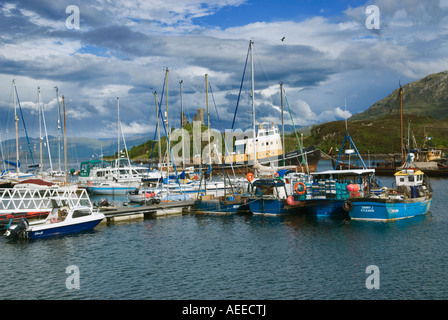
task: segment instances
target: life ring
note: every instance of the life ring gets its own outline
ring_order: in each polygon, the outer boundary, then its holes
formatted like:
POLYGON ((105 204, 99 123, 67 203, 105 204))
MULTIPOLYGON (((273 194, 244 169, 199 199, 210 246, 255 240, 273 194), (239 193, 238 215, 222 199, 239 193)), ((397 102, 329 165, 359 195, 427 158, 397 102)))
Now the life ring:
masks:
POLYGON ((252 182, 254 178, 253 174, 252 173, 248 173, 247 176, 247 180, 250 182, 252 182))
POLYGON ((89 180, 87 184, 89 185, 87 186, 92 186, 92 182, 89 180))
POLYGON ((342 206, 344 211, 349 212, 353 209, 353 203, 349 200, 345 200, 347 201, 344 201, 342 206))
POLYGON ((305 193, 306 191, 306 187, 304 183, 303 182, 299 182, 294 185, 294 190, 297 194, 301 195, 305 193), (298 186, 298 185, 302 185, 303 187, 301 191, 299 191, 297 190, 298 186))

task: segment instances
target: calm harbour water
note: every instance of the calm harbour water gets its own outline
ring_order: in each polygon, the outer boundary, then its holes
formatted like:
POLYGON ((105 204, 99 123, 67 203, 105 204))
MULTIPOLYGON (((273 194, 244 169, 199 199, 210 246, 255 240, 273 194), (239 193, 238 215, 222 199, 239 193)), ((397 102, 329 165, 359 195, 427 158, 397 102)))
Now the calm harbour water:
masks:
MULTIPOLYGON (((423 300, 448 299, 448 213, 448 179, 431 178, 434 195, 431 211, 423 216, 389 223, 318 219, 302 216, 280 218, 272 217, 241 216, 180 215, 152 219, 100 224, 94 231, 63 237, 27 242, 9 242, 2 237, 0 262, 3 280, 0 284, 0 299, 15 299, 147 300, 265 300, 328 299, 332 300, 387 299, 414 299, 423 300), (366 280, 370 274, 365 271, 370 264, 379 268, 379 289, 367 289, 366 280), (66 270, 70 265, 79 268, 79 289, 67 289, 66 282, 69 276, 66 270)), ((380 177, 386 187, 391 185, 392 177, 380 177)), ((319 169, 326 169, 327 162, 321 162, 319 169)))

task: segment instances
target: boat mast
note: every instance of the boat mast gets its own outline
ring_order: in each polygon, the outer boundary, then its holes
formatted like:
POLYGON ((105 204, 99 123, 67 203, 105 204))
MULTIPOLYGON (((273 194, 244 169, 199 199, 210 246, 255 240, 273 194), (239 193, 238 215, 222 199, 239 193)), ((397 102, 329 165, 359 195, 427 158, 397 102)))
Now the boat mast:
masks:
POLYGON ((19 121, 17 113, 17 108, 16 97, 15 92, 16 94, 15 87, 15 80, 13 80, 13 93, 14 109, 15 119, 16 139, 16 170, 17 180, 19 180, 19 142, 18 125, 18 121, 19 121))
POLYGON ((120 124, 119 105, 119 97, 116 98, 117 102, 117 149, 117 168, 116 166, 117 174, 117 181, 118 183, 119 175, 119 171, 120 153, 120 124))
POLYGON ((40 170, 42 180, 43 178, 43 145, 42 128, 41 121, 42 123, 41 117, 42 119, 41 104, 40 105, 41 98, 40 87, 38 87, 38 95, 37 100, 38 112, 39 126, 40 146, 40 170))
POLYGON ((403 106, 402 101, 403 91, 401 85, 400 86, 399 92, 400 100, 400 108, 401 126, 401 139, 400 137, 401 143, 401 162, 403 165, 404 161, 404 151, 403 132, 403 106))
POLYGON ((60 105, 58 95, 58 88, 57 86, 53 87, 56 89, 56 96, 58 107, 57 121, 58 137, 58 162, 59 168, 58 166, 59 173, 61 170, 61 153, 60 155, 61 149, 61 144, 60 131, 61 127, 60 112, 60 105))
POLYGON ((254 155, 253 153, 254 161, 254 165, 255 165, 257 161, 256 152, 256 133, 255 116, 255 112, 254 91, 254 69, 253 48, 253 43, 254 43, 251 39, 250 42, 251 62, 251 79, 252 87, 251 91, 252 105, 252 111, 253 131, 253 149, 254 155))
POLYGON ((68 184, 68 175, 67 156, 67 144, 66 125, 66 121, 65 104, 64 95, 62 96, 63 106, 63 112, 64 130, 64 144, 65 162, 65 182, 67 186, 68 184))
POLYGON ((157 121, 157 126, 158 144, 159 163, 159 167, 161 171, 162 170, 162 166, 161 168, 162 162, 162 155, 161 146, 160 135, 159 116, 159 109, 158 104, 157 93, 156 91, 154 92, 155 98, 156 109, 157 121))
POLYGON ((45 134, 47 146, 48 156, 49 157, 50 171, 53 171, 52 159, 51 157, 50 146, 48 138, 48 134, 46 124, 45 115, 44 110, 42 105, 41 109, 42 113, 42 117, 43 121, 45 134))
MULTIPOLYGON (((209 111, 208 92, 208 74, 205 74, 206 95, 206 106, 207 114, 208 138, 208 149, 209 167, 211 164, 211 159, 210 152, 211 154, 210 137, 210 124, 209 111)), ((210 181, 211 179, 211 173, 210 175, 210 181)))
POLYGON ((181 80, 180 83, 180 93, 181 111, 180 120, 180 124, 182 135, 182 158, 183 170, 185 170, 185 156, 184 158, 185 151, 184 140, 183 136, 184 132, 183 117, 183 103, 182 88, 183 80, 181 80))
POLYGON ((167 173, 168 179, 169 181, 170 161, 169 157, 170 149, 170 131, 168 115, 168 78, 169 70, 167 66, 166 69, 166 115, 166 126, 167 134, 166 132, 167 144, 166 158, 167 160, 167 173))
POLYGON ((284 115, 283 96, 283 84, 281 81, 280 85, 281 101, 282 125, 282 164, 284 167, 285 163, 285 141, 284 122, 284 115))

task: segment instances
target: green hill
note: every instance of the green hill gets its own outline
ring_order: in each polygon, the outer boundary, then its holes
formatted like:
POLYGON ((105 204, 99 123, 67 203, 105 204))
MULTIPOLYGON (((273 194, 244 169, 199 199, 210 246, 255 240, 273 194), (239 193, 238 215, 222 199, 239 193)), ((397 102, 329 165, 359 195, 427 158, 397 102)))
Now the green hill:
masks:
MULTIPOLYGON (((403 91, 403 106, 404 114, 411 115, 416 115, 430 117, 437 119, 448 119, 448 71, 429 75, 421 80, 412 82, 407 84, 402 87, 403 91)), ((399 114, 400 110, 399 99, 399 87, 387 97, 377 102, 364 112, 356 114, 349 119, 350 121, 361 120, 374 120, 390 114, 399 114)))
MULTIPOLYGON (((395 114, 380 117, 376 120, 354 121, 349 121, 347 124, 348 131, 360 153, 365 154, 388 154, 401 152, 400 130, 400 116, 395 114)), ((417 147, 422 147, 425 142, 425 136, 432 137, 428 146, 444 148, 448 145, 448 119, 437 119, 415 115, 403 115, 404 128, 403 131, 405 146, 408 142, 408 131, 409 133, 410 147, 413 148, 415 142, 417 147)), ((313 127, 310 137, 306 140, 308 144, 313 144, 318 147, 327 154, 331 148, 341 148, 346 131, 346 125, 345 121, 335 121, 326 123, 313 127)))

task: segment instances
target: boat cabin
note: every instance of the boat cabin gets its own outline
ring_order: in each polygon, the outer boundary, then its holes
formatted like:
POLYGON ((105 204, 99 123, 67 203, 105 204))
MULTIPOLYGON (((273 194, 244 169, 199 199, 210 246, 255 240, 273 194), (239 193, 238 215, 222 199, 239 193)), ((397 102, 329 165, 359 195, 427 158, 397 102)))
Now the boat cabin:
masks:
POLYGON ((424 173, 422 171, 413 169, 414 168, 407 168, 409 169, 404 169, 399 171, 395 173, 396 183, 397 187, 401 186, 405 186, 414 187, 422 186, 423 184, 424 173))
MULTIPOLYGON (((256 141, 256 146, 257 160, 261 161, 262 160, 281 156, 283 151, 280 132, 278 128, 279 127, 274 124, 263 123, 259 125, 256 141)), ((236 138, 235 145, 232 162, 243 163, 253 159, 254 144, 252 131, 246 134, 249 135, 242 138, 236 138)), ((230 159, 222 159, 227 161, 230 159)))
POLYGON ((287 193, 284 181, 276 179, 260 179, 253 182, 253 195, 259 198, 263 197, 264 198, 271 198, 286 199, 287 193))

